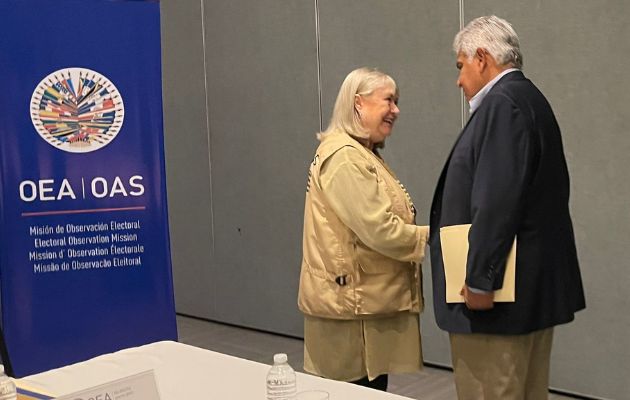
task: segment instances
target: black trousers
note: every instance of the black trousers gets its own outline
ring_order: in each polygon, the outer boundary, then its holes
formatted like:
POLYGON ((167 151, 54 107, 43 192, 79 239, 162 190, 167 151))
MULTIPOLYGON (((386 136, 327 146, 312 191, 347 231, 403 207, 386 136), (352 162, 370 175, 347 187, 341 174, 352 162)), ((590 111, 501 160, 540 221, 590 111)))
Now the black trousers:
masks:
POLYGON ((351 383, 383 391, 387 391, 388 381, 388 374, 380 375, 370 382, 367 377, 362 378, 358 380, 349 382, 351 383))

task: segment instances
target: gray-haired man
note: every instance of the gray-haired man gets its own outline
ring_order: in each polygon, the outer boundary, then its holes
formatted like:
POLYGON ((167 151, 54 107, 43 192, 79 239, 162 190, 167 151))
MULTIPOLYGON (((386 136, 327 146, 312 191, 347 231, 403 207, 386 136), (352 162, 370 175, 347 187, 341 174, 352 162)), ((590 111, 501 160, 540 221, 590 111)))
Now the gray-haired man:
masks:
POLYGON ((559 128, 550 105, 538 89, 520 71, 523 61, 516 33, 507 21, 492 16, 476 18, 458 33, 454 41, 459 76, 457 82, 470 104, 471 116, 455 144, 439 179, 431 210, 431 254, 435 315, 439 326, 450 333, 452 359, 459 399, 539 400, 547 398, 550 354, 554 326, 572 321, 575 312, 585 307, 585 303, 569 209, 569 177, 559 128), (443 226, 470 224, 465 284, 461 290, 465 303, 446 304, 445 279, 439 230, 443 226), (493 291, 502 288, 506 257, 516 236, 517 240, 516 261, 516 302, 495 303, 493 291))

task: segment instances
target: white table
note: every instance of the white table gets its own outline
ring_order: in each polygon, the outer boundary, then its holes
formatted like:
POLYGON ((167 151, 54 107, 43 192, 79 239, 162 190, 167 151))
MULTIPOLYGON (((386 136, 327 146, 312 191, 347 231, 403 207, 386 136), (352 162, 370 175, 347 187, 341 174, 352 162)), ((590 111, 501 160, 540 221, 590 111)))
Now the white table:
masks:
MULTIPOLYGON (((205 399, 254 400, 265 400, 266 374, 271 366, 171 341, 163 341, 104 355, 79 363, 37 374, 16 380, 18 384, 58 396, 63 395, 147 370, 154 369, 161 400, 205 399)), ((298 391, 313 389, 325 390, 330 393, 330 400, 401 400, 410 398, 378 391, 347 383, 329 380, 298 372, 297 377, 298 391)))

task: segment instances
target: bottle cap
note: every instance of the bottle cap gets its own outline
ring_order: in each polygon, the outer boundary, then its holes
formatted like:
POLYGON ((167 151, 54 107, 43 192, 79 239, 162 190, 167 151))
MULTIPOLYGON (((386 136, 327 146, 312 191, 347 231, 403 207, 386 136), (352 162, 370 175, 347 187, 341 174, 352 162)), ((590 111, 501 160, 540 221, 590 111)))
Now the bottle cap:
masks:
POLYGON ((287 354, 283 353, 277 353, 279 354, 275 354, 273 358, 274 362, 274 364, 281 364, 286 363, 288 359, 287 354))

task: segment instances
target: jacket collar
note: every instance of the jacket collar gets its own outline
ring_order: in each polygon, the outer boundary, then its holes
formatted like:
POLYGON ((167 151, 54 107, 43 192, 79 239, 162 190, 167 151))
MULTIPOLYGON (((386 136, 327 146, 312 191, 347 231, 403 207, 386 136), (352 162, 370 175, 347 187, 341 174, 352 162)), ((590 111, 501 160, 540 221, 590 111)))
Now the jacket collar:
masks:
POLYGON ((471 114, 480 106, 483 100, 495 85, 497 83, 504 77, 512 72, 520 71, 516 68, 508 68, 500 73, 487 83, 469 102, 471 114))

